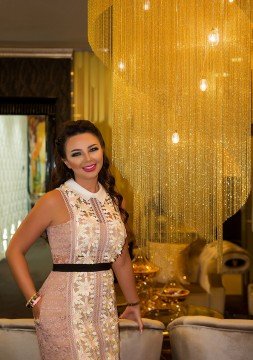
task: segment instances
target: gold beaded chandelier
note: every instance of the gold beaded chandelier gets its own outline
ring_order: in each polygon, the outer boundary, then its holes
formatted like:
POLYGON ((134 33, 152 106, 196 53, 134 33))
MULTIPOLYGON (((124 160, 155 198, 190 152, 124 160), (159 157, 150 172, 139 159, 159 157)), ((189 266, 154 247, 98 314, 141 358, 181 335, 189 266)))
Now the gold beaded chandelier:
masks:
POLYGON ((237 211, 245 202, 250 190, 250 147, 251 99, 250 44, 250 1, 214 0, 149 0, 91 0, 89 4, 89 40, 94 52, 104 63, 112 68, 113 78, 113 159, 123 176, 128 179, 134 190, 134 229, 139 246, 146 246, 148 241, 177 243, 191 241, 190 233, 196 233, 208 242, 216 240, 221 248, 223 222, 237 211))

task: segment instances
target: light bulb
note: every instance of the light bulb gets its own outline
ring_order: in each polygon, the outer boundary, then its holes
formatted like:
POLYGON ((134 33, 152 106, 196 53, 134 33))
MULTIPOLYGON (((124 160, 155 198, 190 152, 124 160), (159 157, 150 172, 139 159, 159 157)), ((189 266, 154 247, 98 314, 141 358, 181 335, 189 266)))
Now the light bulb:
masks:
POLYGON ((118 63, 118 67, 120 71, 124 71, 125 69, 125 63, 123 61, 119 61, 118 63))
POLYGON ((103 53, 108 53, 109 52, 109 48, 105 47, 104 47, 99 50, 103 53))
POLYGON ((235 1, 233 0, 227 0, 230 2, 228 3, 233 3, 235 1))
POLYGON ((205 79, 201 79, 200 84, 199 86, 201 91, 204 92, 207 90, 208 86, 207 80, 205 79))
POLYGON ((6 228, 4 228, 3 233, 3 240, 7 240, 8 238, 8 232, 6 228))
POLYGON ((172 135, 172 142, 173 144, 177 144, 179 141, 180 140, 179 135, 177 131, 175 131, 172 135))
POLYGON ((143 8, 145 12, 146 11, 150 10, 150 2, 151 1, 147 0, 144 2, 143 8))
POLYGON ((211 32, 209 33, 208 38, 209 43, 213 46, 217 45, 219 42, 219 35, 218 28, 212 28, 211 32))
POLYGON ((5 253, 7 249, 8 244, 7 241, 7 240, 3 240, 3 247, 5 253))
POLYGON ((11 238, 15 233, 15 226, 13 223, 11 226, 11 231, 10 229, 11 238))
POLYGON ((7 250, 8 240, 8 232, 6 228, 4 228, 2 237, 3 241, 2 242, 4 250, 5 251, 7 250))

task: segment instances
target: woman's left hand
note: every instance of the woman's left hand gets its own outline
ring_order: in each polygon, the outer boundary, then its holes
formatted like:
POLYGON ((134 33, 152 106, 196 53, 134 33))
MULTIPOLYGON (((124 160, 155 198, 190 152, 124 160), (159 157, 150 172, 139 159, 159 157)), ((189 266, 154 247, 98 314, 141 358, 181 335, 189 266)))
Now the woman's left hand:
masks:
POLYGON ((121 314, 119 318, 122 319, 127 319, 135 321, 138 324, 140 332, 144 331, 143 330, 143 325, 141 317, 140 308, 139 304, 134 306, 127 306, 123 313, 121 314))

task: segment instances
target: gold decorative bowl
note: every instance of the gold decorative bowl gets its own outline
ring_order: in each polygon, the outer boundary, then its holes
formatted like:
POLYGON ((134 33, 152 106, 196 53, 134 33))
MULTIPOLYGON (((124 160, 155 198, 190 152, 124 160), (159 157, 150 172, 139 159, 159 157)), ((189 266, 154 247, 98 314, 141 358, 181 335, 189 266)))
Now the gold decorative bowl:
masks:
POLYGON ((159 271, 159 268, 154 265, 134 264, 133 262, 133 268, 134 274, 139 275, 153 275, 159 271))
POLYGON ((177 287, 170 287, 172 288, 167 287, 163 289, 163 291, 159 294, 159 298, 163 300, 165 302, 170 302, 174 300, 178 300, 181 301, 183 300, 189 295, 190 291, 186 289, 177 287))
POLYGON ((152 276, 156 274, 159 270, 159 267, 150 262, 147 258, 144 252, 140 249, 139 250, 136 255, 132 261, 132 265, 134 274, 137 275, 152 276))

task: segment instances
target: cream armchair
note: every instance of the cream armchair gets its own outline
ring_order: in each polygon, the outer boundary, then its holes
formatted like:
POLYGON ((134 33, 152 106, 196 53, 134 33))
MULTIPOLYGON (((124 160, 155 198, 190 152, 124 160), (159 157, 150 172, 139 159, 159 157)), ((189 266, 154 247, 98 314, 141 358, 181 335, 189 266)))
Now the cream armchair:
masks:
POLYGON ((33 319, 0 319, 0 359, 5 360, 41 360, 33 319))
POLYGON ((144 328, 143 333, 140 333, 136 323, 130 320, 120 319, 119 325, 120 329, 120 360, 159 360, 161 355, 162 346, 163 340, 163 331, 165 328, 164 324, 159 321, 143 318, 143 322, 144 328))
MULTIPOLYGON (((143 319, 144 329, 142 334, 140 334, 137 324, 133 321, 130 320, 120 319, 119 323, 120 333, 120 360, 159 360, 160 358, 162 346, 164 325, 159 321, 147 319, 143 319)), ((0 360, 41 360, 33 319, 0 319, 0 360)))
POLYGON ((175 320, 168 325, 168 329, 170 336, 170 341, 173 360, 211 360, 215 359, 224 360, 252 360, 253 354, 253 320, 229 319, 219 319, 201 316, 184 316, 175 320))

